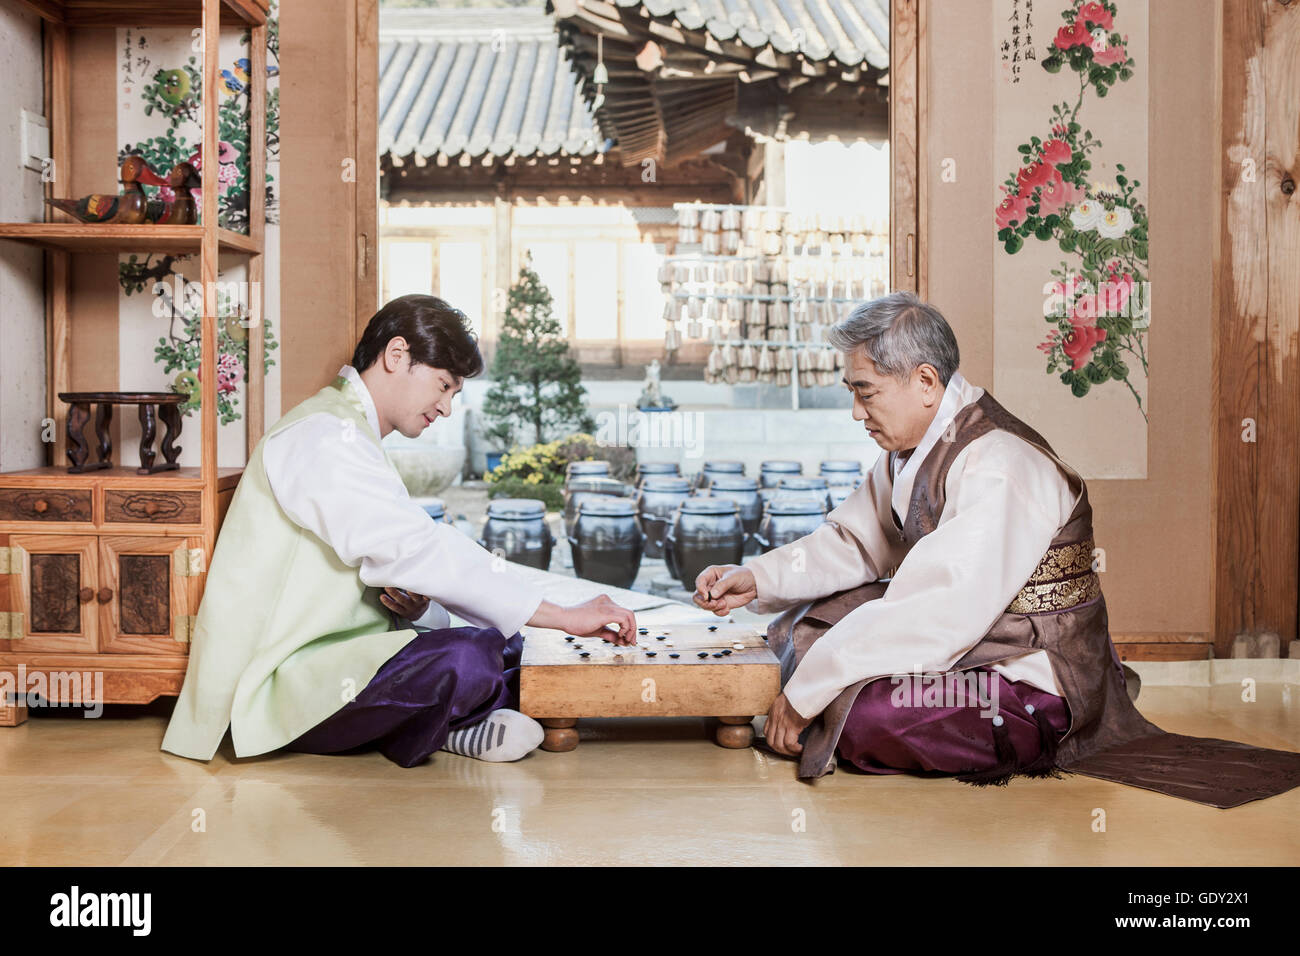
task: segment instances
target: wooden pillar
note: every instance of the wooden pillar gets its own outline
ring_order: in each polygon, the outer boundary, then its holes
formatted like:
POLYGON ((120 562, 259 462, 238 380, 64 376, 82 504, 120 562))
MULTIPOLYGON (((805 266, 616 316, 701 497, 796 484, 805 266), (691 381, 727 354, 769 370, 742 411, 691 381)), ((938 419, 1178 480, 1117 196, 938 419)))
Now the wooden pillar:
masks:
POLYGON ((1220 201, 1215 306, 1216 323, 1212 390, 1216 403, 1214 437, 1216 529, 1214 588, 1215 645, 1218 656, 1229 656, 1235 637, 1267 631, 1279 635, 1283 657, 1297 634, 1297 582, 1300 570, 1300 412, 1295 397, 1300 375, 1295 345, 1300 332, 1300 215, 1300 98, 1295 87, 1300 69, 1300 5, 1268 0, 1244 0, 1218 8, 1221 17, 1222 61, 1220 100, 1220 201))
POLYGON ((785 186, 785 147, 783 142, 769 140, 764 143, 764 205, 775 206, 782 206, 786 203, 785 186))

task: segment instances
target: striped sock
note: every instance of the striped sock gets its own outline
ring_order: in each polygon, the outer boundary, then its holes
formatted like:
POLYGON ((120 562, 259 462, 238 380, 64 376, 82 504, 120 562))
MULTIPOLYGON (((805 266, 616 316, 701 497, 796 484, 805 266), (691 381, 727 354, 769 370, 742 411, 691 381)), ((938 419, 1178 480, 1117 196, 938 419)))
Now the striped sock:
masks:
POLYGON ((544 730, 535 720, 515 710, 503 708, 493 712, 480 722, 451 732, 442 750, 487 761, 504 762, 518 760, 539 746, 544 736, 544 730))

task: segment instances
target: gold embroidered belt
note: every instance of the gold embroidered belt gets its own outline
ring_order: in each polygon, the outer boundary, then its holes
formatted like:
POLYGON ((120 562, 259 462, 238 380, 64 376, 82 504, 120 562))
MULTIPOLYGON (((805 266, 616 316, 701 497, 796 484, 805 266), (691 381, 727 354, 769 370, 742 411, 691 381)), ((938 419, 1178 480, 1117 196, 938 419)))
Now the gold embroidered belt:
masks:
POLYGON ((1031 614, 1064 610, 1097 598, 1101 595, 1100 582, 1093 568, 1094 540, 1090 538, 1084 541, 1049 548, 1031 576, 1005 610, 1010 613, 1031 614))

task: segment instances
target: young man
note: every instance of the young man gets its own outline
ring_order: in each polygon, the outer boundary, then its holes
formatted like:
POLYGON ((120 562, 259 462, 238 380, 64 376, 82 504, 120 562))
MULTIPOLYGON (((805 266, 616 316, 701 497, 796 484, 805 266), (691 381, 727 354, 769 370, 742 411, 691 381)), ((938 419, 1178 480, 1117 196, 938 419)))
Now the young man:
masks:
POLYGON ((516 760, 535 748, 544 737, 541 726, 516 710, 521 625, 528 624, 630 644, 636 636, 634 614, 603 596, 565 608, 544 600, 539 589, 456 529, 431 519, 410 497, 379 442, 393 429, 411 438, 451 411, 452 397, 485 366, 464 314, 431 295, 408 295, 391 301, 371 319, 351 360, 333 382, 280 418, 252 452, 227 514, 209 567, 184 684, 161 748, 193 759, 210 760, 230 726, 236 757, 284 748, 321 754, 375 748, 406 768, 441 749, 490 761, 516 760), (472 625, 451 629, 448 608, 472 625))

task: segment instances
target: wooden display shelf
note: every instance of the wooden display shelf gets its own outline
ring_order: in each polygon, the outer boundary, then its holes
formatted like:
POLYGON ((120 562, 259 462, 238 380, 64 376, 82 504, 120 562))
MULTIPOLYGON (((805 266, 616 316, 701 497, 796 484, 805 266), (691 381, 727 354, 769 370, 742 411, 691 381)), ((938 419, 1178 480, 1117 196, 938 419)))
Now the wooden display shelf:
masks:
MULTIPOLYGON (((105 369, 90 349, 74 349, 76 314, 85 304, 73 279, 77 254, 144 252, 195 256, 192 279, 208 289, 218 282, 220 254, 245 256, 255 315, 263 309, 265 190, 253 190, 249 199, 249 235, 219 228, 215 172, 218 166, 219 49, 222 23, 250 25, 249 182, 260 183, 265 176, 267 0, 24 0, 45 19, 46 114, 50 119, 51 156, 65 196, 79 196, 106 183, 82 183, 72 175, 74 129, 82 151, 108 156, 117 152, 112 133, 72 116, 74 86, 113 81, 72 56, 71 34, 119 25, 201 24, 202 166, 209 171, 200 212, 204 225, 128 225, 64 222, 0 223, 0 238, 46 249, 47 416, 56 424, 52 466, 0 473, 0 676, 55 670, 55 654, 74 653, 104 675, 107 701, 138 704, 178 692, 216 539, 244 467, 217 467, 218 421, 216 381, 218 316, 206 307, 201 317, 198 361, 201 407, 196 428, 185 433, 183 444, 201 452, 201 465, 145 474, 121 465, 69 473, 65 464, 71 407, 58 399, 92 388, 118 394, 117 369, 105 369)), ((260 440, 264 415, 263 334, 260 322, 249 329, 246 423, 249 450, 260 440)), ((25 709, 0 703, 0 727, 25 720, 25 709)), ((92 280, 112 296, 118 295, 115 269, 92 280)), ((102 448, 112 447, 96 430, 102 448)))
MULTIPOLYGON (((202 484, 201 469, 197 467, 183 467, 170 471, 147 475, 139 475, 135 468, 118 466, 79 474, 71 474, 63 466, 44 466, 35 468, 0 473, 0 483, 7 487, 33 486, 90 487, 99 484, 127 484, 133 487, 152 486, 172 488, 200 488, 202 484)), ((217 487, 219 491, 235 487, 244 469, 240 467, 219 467, 217 471, 217 487)))
MULTIPOLYGON (((200 254, 204 228, 200 225, 129 225, 62 223, 0 223, 0 238, 56 250, 78 253, 154 252, 164 254, 200 254)), ((220 228, 217 230, 219 252, 260 254, 264 251, 262 239, 220 228)))
MULTIPOLYGON (((21 0, 30 8, 49 21, 70 26, 190 25, 200 21, 202 16, 202 0, 21 0)), ((268 0, 223 0, 223 5, 243 24, 258 26, 265 24, 268 11, 268 0)))

